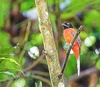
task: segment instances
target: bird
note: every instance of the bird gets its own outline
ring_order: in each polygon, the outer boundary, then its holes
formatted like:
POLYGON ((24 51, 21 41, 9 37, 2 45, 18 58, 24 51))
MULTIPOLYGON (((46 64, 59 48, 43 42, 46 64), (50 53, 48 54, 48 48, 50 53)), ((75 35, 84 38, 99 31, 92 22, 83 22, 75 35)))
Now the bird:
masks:
MULTIPOLYGON (((70 42, 71 42, 73 38, 76 33, 76 31, 71 24, 66 22, 67 23, 63 23, 62 26, 64 28, 63 35, 66 42, 66 43, 70 44, 70 42)), ((74 43, 72 47, 72 49, 75 55, 77 63, 77 68, 78 72, 77 70, 78 73, 78 77, 80 74, 80 58, 81 46, 82 46, 80 37, 78 36, 74 43)))

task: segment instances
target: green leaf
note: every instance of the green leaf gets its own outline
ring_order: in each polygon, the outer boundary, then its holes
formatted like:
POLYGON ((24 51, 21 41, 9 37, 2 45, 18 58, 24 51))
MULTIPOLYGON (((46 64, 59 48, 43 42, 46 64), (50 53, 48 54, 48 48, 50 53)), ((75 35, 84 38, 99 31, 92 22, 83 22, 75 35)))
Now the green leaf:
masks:
POLYGON ((37 46, 42 44, 42 38, 41 33, 33 33, 30 38, 31 43, 33 46, 37 46))
POLYGON ((3 27, 4 23, 4 17, 3 12, 0 12, 0 27, 3 27))
POLYGON ((48 7, 49 6, 53 6, 55 3, 55 1, 53 0, 47 0, 48 7))
POLYGON ((23 74, 24 75, 25 75, 23 71, 24 70, 16 70, 19 72, 23 74))
POLYGON ((10 35, 8 33, 1 31, 0 32, 0 40, 1 44, 0 42, 0 48, 7 48, 11 47, 11 45, 9 41, 10 35))
MULTIPOLYGON (((8 15, 8 13, 10 5, 8 0, 0 0, 0 28, 4 26, 5 15, 8 15)), ((0 32, 1 32, 1 31, 0 30, 0 32)))
POLYGON ((20 66, 14 59, 10 58, 6 58, 2 57, 1 59, 0 57, 0 72, 4 72, 8 71, 15 74, 20 68, 20 66))
POLYGON ((6 58, 2 57, 1 59, 0 57, 1 62, 3 60, 7 60, 14 63, 19 66, 20 66, 14 59, 10 58, 6 58))
POLYGON ((100 58, 96 64, 96 66, 99 70, 100 69, 100 58))
POLYGON ((7 59, 9 60, 19 66, 20 66, 14 59, 10 58, 11 59, 7 59))
POLYGON ((3 73, 0 73, 0 81, 5 81, 8 77, 8 75, 3 73))
POLYGON ((21 3, 21 12, 24 12, 28 10, 33 8, 34 6, 35 8, 35 2, 32 0, 27 0, 21 3))
POLYGON ((16 76, 12 73, 8 71, 5 72, 0 72, 0 74, 4 73, 5 74, 10 75, 14 77, 16 76))
POLYGON ((86 39, 84 38, 88 37, 88 33, 84 31, 81 31, 80 35, 81 39, 86 39))
POLYGON ((10 86, 13 87, 25 87, 26 82, 24 78, 20 78, 20 79, 14 81, 14 83, 10 86))
POLYGON ((6 81, 4 80, 9 79, 15 77, 15 76, 17 72, 21 72, 24 73, 20 70, 20 66, 14 59, 10 58, 7 58, 4 57, 0 58, 0 81, 6 81))
POLYGON ((35 83, 35 87, 42 87, 42 82, 40 81, 35 83))

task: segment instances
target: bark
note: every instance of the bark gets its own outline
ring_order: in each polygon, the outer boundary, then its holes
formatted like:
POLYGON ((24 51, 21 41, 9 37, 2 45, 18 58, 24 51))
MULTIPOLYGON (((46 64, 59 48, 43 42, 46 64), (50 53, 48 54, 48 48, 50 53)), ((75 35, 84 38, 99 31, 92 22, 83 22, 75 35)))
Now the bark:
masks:
POLYGON ((48 66, 50 76, 52 87, 59 87, 59 85, 63 85, 62 87, 64 87, 63 81, 63 79, 58 77, 59 73, 60 75, 61 70, 59 60, 58 55, 55 44, 54 40, 54 36, 53 35, 51 23, 49 17, 47 6, 45 0, 35 0, 36 6, 38 13, 39 27, 42 35, 44 47, 44 49, 46 53, 46 58, 48 66))

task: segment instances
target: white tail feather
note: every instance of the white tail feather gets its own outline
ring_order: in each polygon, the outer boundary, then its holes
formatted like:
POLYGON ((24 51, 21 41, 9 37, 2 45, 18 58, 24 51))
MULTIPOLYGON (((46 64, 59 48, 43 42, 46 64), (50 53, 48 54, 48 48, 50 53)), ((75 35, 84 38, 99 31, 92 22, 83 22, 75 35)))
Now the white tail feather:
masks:
POLYGON ((77 59, 77 64, 78 76, 80 75, 80 58, 77 59))

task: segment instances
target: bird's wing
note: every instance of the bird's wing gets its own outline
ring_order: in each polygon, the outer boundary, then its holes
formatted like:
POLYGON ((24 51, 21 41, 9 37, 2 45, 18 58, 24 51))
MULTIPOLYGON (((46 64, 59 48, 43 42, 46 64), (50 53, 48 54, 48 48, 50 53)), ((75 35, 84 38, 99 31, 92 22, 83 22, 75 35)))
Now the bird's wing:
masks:
MULTIPOLYGON (((78 36, 76 40, 77 40, 81 48, 82 44, 80 37, 78 36)), ((76 33, 77 32, 72 32, 73 37, 76 33)))

